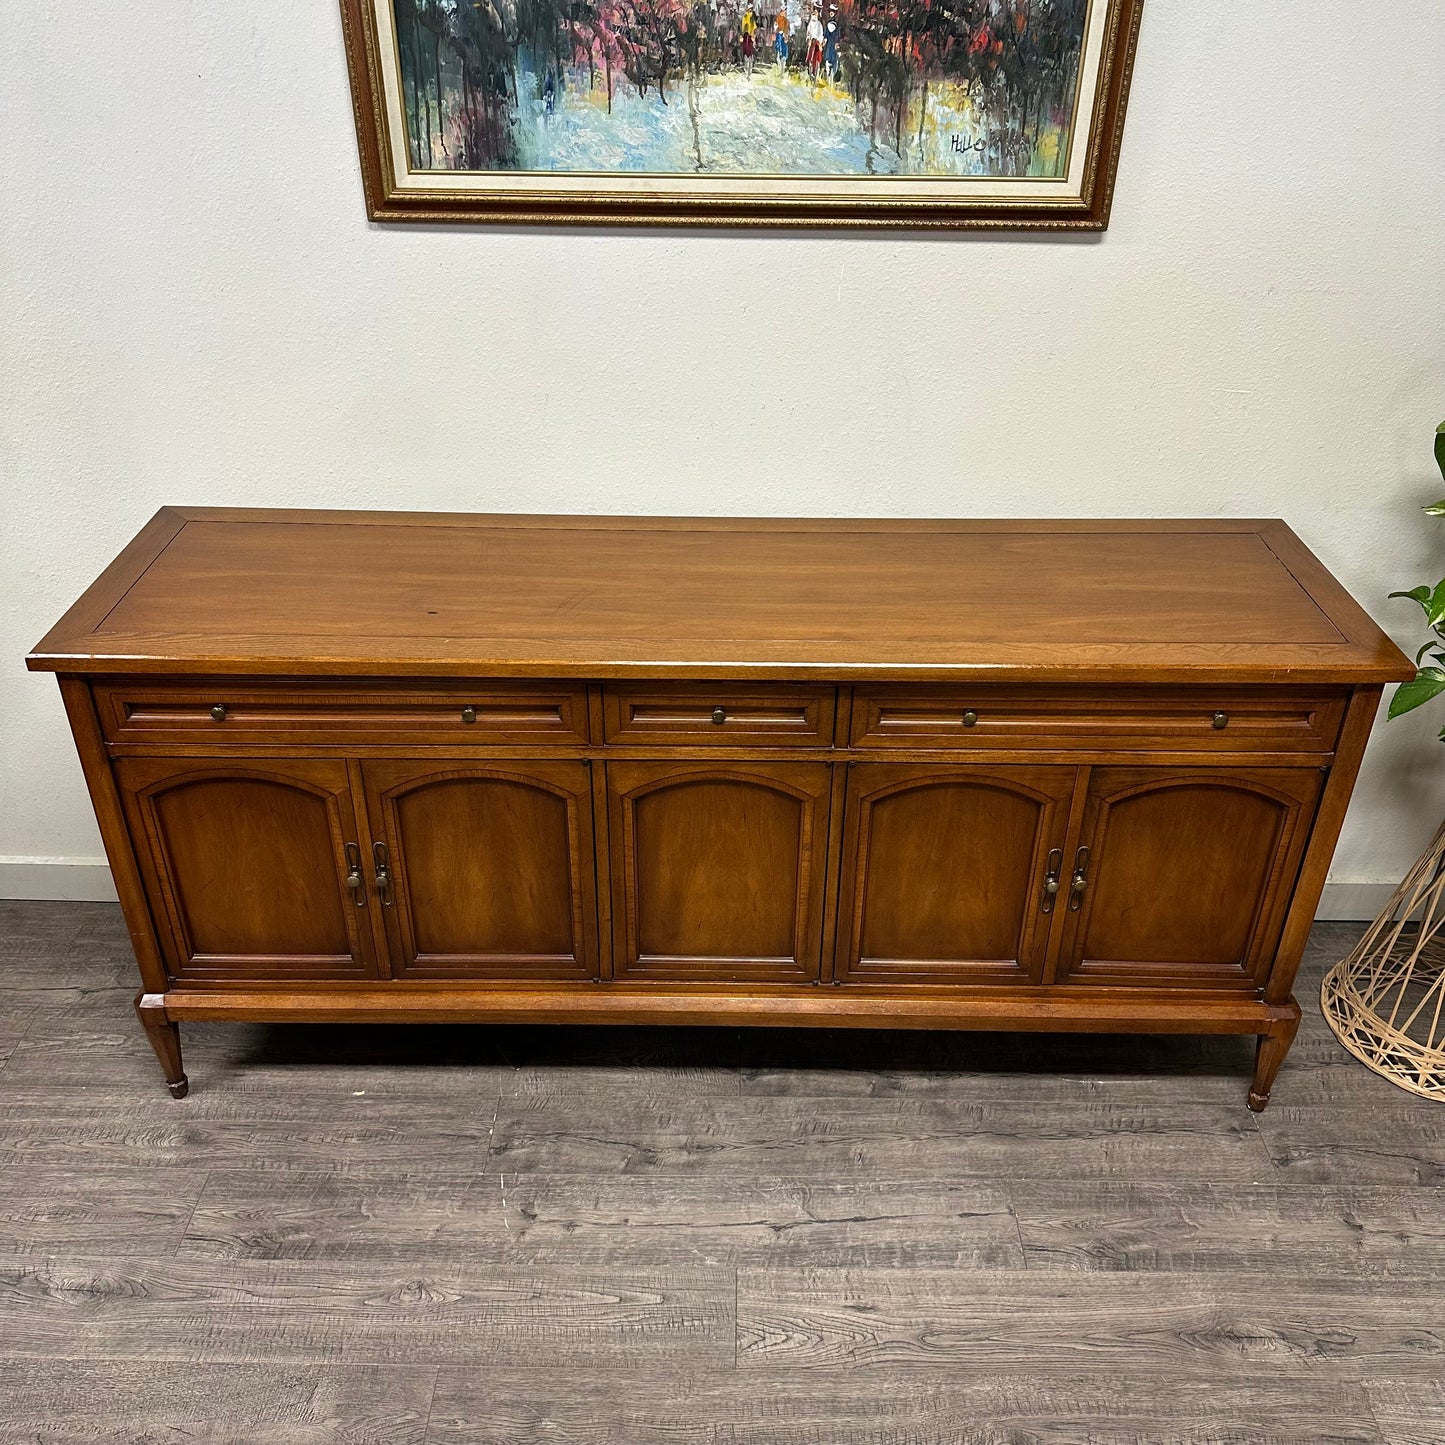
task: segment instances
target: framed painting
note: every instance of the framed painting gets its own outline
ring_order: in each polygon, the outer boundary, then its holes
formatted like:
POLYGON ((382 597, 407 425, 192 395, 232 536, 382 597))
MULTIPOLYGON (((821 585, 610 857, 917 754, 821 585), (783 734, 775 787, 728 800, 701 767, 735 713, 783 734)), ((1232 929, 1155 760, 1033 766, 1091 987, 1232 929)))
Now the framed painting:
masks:
POLYGON ((372 219, 451 222, 841 225, 847 226, 1104 228, 1107 223, 1143 0, 341 0, 367 205, 372 219))

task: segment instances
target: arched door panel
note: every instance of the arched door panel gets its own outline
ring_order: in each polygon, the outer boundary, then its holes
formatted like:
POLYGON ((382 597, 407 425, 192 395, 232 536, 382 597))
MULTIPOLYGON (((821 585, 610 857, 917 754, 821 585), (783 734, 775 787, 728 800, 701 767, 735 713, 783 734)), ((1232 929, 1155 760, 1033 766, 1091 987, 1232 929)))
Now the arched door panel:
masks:
POLYGON ((395 974, 411 977, 536 979, 589 978, 598 976, 590 772, 585 762, 499 761, 488 765, 372 761, 361 765, 374 840, 383 844, 391 885, 381 904, 395 974))
POLYGON ((1050 860, 1061 861, 1076 770, 1068 767, 970 768, 860 763, 850 769, 845 820, 835 978, 854 983, 1040 982, 1058 895, 1044 891, 1050 860))
POLYGON ((228 757, 225 761, 130 758, 115 763, 116 778, 171 973, 180 981, 354 978, 376 977, 378 970, 364 891, 347 888, 348 843, 357 858, 360 836, 345 763, 339 761, 228 757))
POLYGON ((1059 965, 1059 981, 1143 983, 1162 986, 1255 988, 1267 975, 1307 839, 1323 775, 1316 769, 1187 770, 1102 768, 1092 774, 1081 835, 1087 858, 1069 860, 1070 871, 1082 860, 1085 884, 1069 914, 1069 932, 1059 965))
POLYGON ((632 979, 806 981, 819 977, 830 770, 825 763, 607 763, 615 977, 632 979))

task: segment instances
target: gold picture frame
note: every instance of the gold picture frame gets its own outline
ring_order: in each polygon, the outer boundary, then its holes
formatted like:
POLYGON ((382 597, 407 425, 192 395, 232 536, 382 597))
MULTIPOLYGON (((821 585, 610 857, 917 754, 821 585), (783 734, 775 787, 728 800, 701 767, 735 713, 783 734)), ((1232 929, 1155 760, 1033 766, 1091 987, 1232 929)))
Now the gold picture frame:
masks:
POLYGON ((516 0, 340 0, 368 216, 377 221, 518 224, 1103 230, 1108 224, 1143 0, 961 0, 951 8, 921 0, 597 0, 550 0, 554 35, 538 49, 534 0, 529 38, 514 39, 516 0), (794 170, 751 164, 743 123, 766 105, 772 127, 800 152, 794 170), (615 106, 625 109, 629 145, 640 133, 664 160, 652 166, 629 154, 616 166, 595 161, 619 152, 609 130, 615 106), (671 30, 649 72, 627 37, 648 34, 636 20, 666 13, 671 30), (892 35, 914 10, 921 28, 946 12, 953 31, 927 44, 913 31, 892 35), (970 164, 994 167, 977 174, 953 173, 947 143, 970 164), (688 168, 663 165, 689 135, 688 168), (788 57, 789 11, 796 11, 797 60, 788 57), (549 149, 544 163, 528 162, 539 135, 549 149), (807 145, 813 143, 826 169, 808 170, 807 145), (1058 37, 1065 13, 1072 28, 1063 52, 1058 37), (1029 38, 1048 23, 1050 47, 1029 38), (624 16, 615 34, 598 16, 624 16), (698 96, 714 107, 700 120, 698 96), (831 31, 830 51, 814 34, 831 31), (550 157, 566 144, 564 163, 550 157))

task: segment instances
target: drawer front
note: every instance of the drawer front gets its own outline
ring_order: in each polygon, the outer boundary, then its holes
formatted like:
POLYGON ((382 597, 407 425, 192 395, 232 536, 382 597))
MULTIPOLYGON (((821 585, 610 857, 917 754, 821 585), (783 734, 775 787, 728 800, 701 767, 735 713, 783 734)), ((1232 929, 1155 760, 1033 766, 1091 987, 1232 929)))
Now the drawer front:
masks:
POLYGON ((643 688, 607 688, 604 697, 605 738, 609 744, 679 745, 830 747, 833 740, 835 696, 832 688, 803 688, 766 685, 702 686, 661 684, 643 688))
POLYGON ((852 746, 863 748, 932 748, 1137 749, 1218 752, 1332 751, 1344 712, 1344 696, 1291 690, 1137 689, 1110 691, 1075 689, 928 688, 904 687, 856 690, 852 714, 852 746))
POLYGON ((95 695, 106 739, 124 743, 249 743, 286 742, 368 744, 585 744, 588 740, 585 689, 568 685, 487 683, 430 686, 424 690, 359 688, 355 686, 255 684, 245 680, 222 679, 174 685, 141 682, 97 685, 95 695))

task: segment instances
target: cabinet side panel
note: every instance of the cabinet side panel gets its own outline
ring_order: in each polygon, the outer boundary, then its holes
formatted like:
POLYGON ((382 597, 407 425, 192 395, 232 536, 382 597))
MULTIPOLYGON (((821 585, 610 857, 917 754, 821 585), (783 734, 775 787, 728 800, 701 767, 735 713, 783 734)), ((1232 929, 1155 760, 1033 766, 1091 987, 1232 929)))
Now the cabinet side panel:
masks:
POLYGON ((104 751, 99 722, 88 684, 80 677, 60 676, 58 682, 138 966, 147 993, 163 993, 167 986, 167 974, 155 935, 154 926, 110 765, 104 751))
POLYGON ((1380 685, 1357 688, 1351 696, 1336 746, 1334 761, 1319 804, 1309 842, 1265 992, 1266 1002, 1278 1004, 1288 1001, 1305 948, 1378 708, 1383 689, 1380 685))

